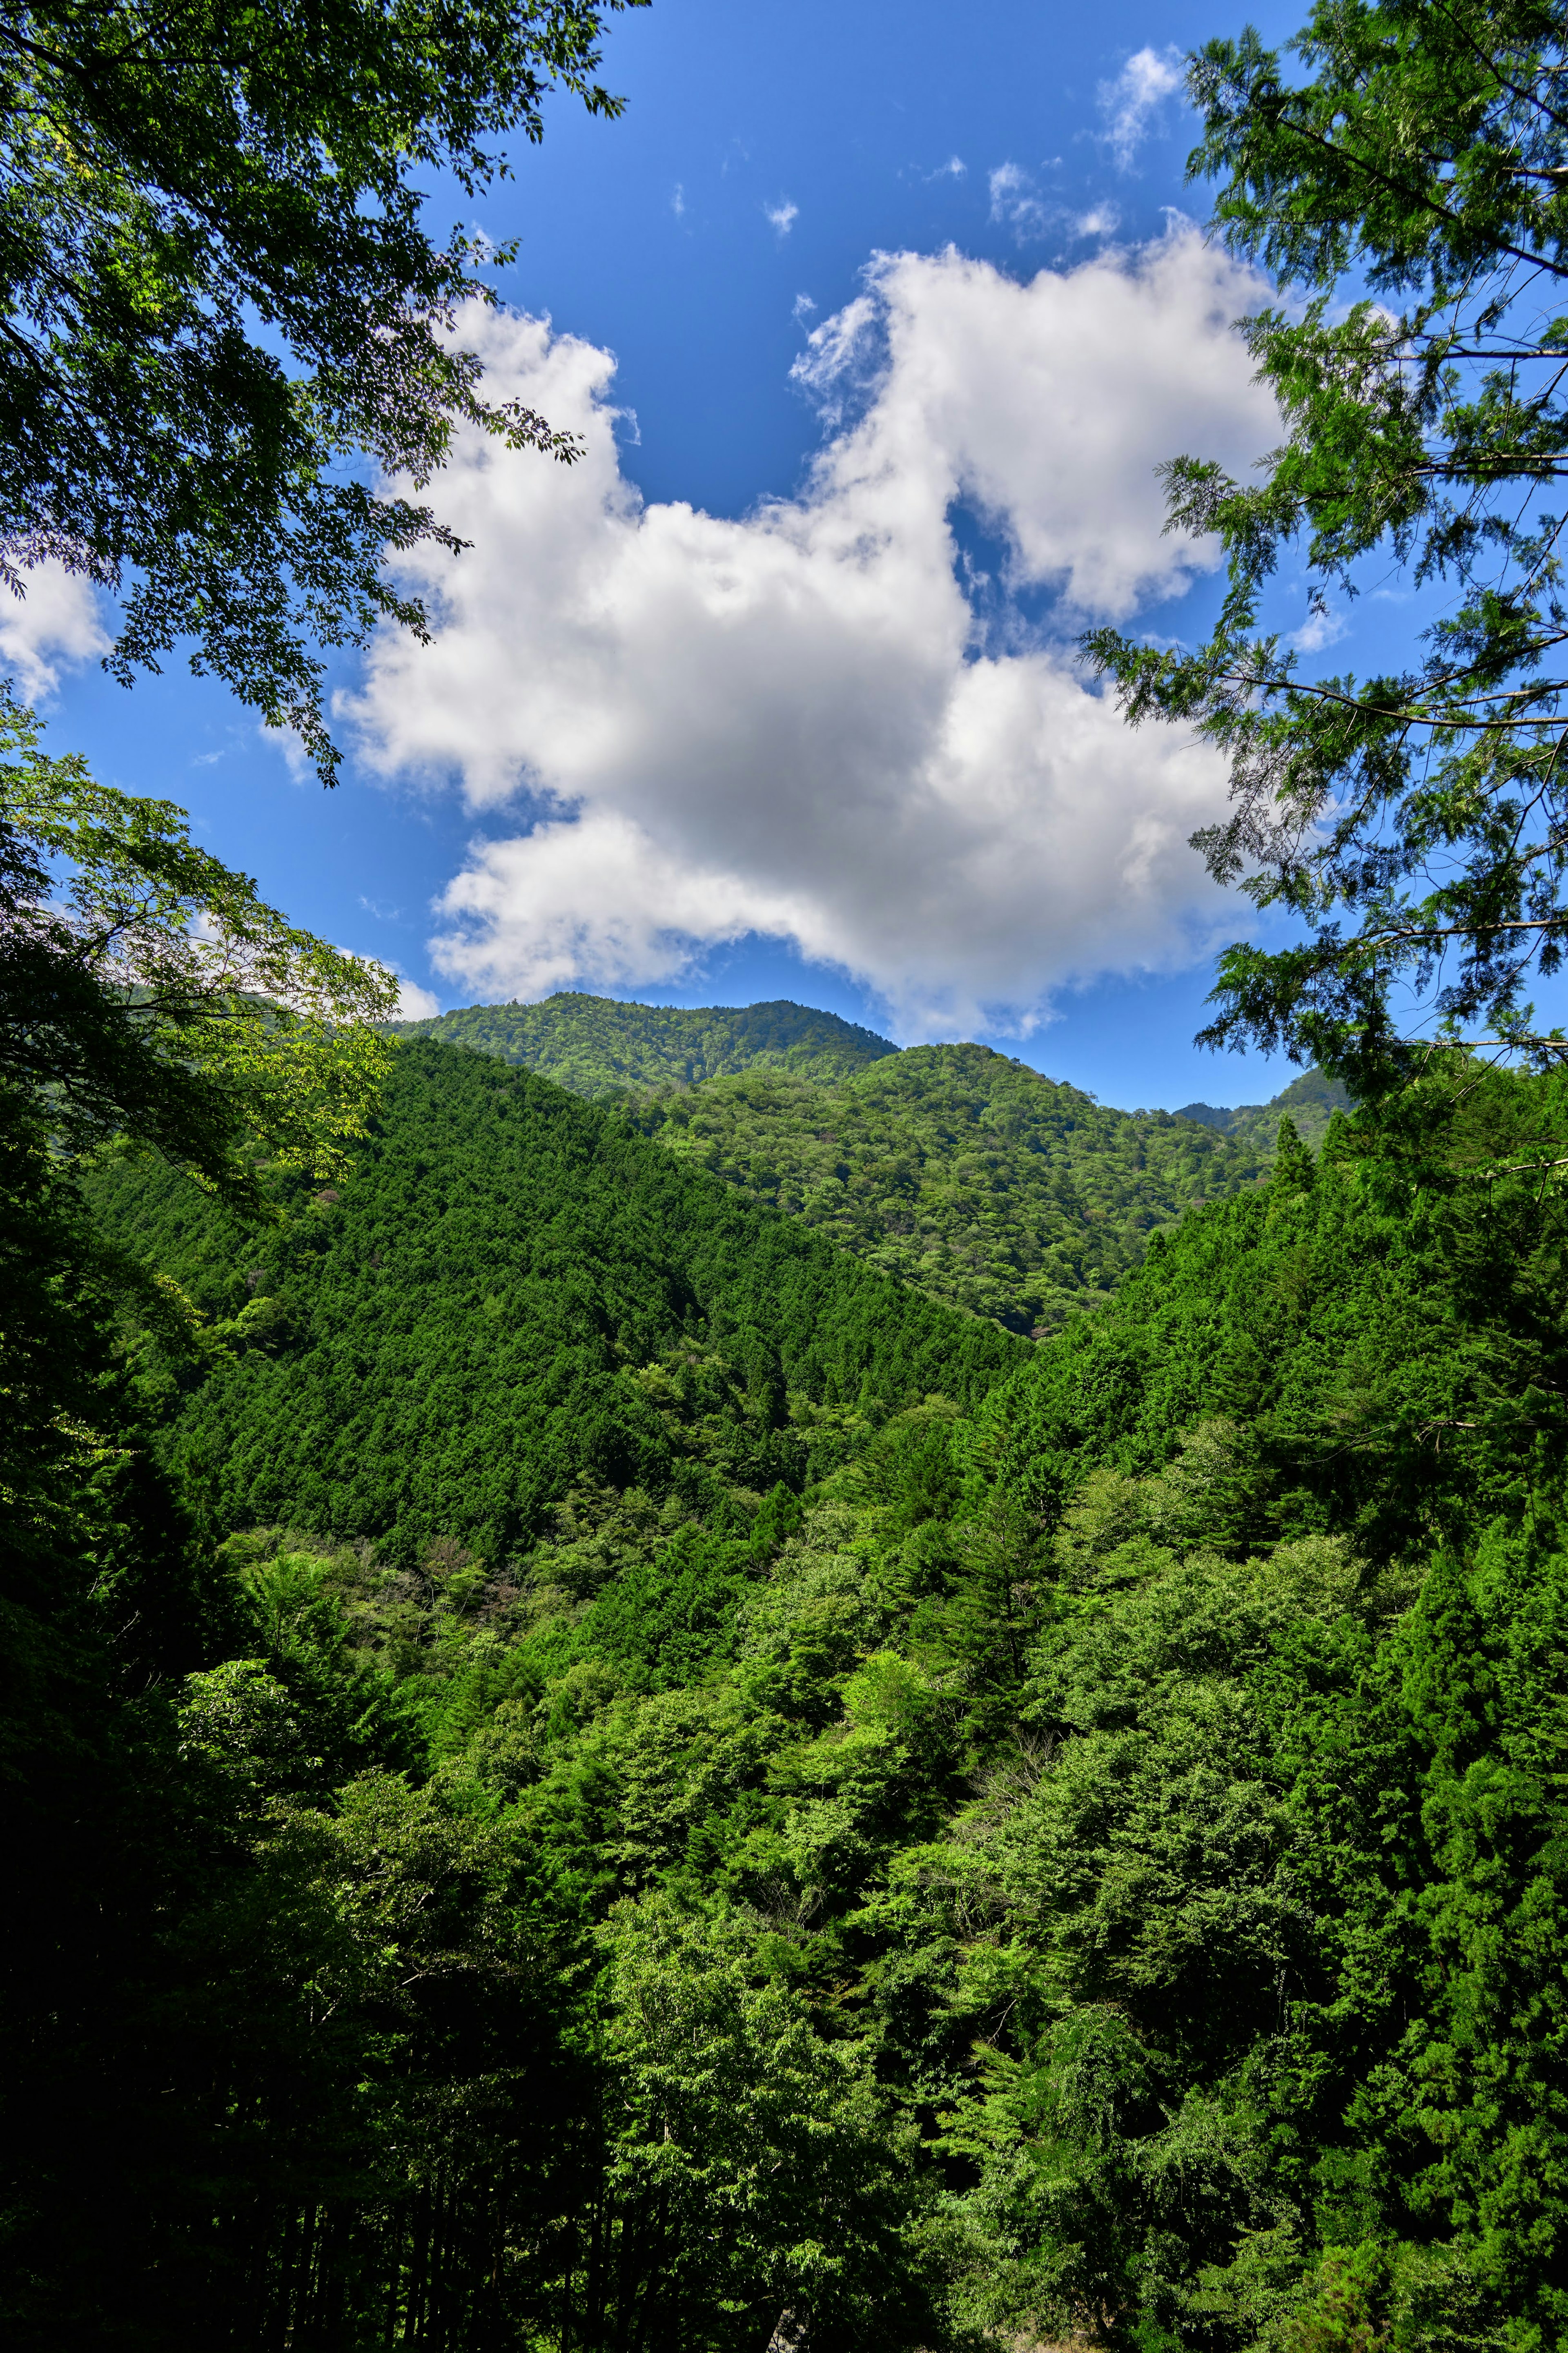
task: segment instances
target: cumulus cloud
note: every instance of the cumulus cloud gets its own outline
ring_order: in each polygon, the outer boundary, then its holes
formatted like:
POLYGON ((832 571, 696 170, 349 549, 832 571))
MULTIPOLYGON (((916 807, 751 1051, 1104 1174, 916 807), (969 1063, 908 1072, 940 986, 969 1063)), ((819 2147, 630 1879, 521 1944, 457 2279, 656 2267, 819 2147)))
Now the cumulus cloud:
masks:
POLYGON ((405 1020, 415 1020, 433 1018, 442 1010, 437 995, 398 973, 399 987, 395 1018, 405 1020))
POLYGON ((853 974, 880 993, 901 1036, 1032 1024, 1059 985, 1103 971, 1168 969, 1205 948, 1222 905, 1185 839, 1225 804, 1215 756, 1165 730, 1131 734, 1077 670, 1068 637, 1088 617, 1122 618, 1189 584, 1207 554, 1163 533, 1158 460, 1189 448, 1242 468, 1278 437, 1278 422, 1227 324, 1261 289, 1188 233, 1132 256, 1107 256, 1023 283, 959 254, 882 256, 856 302, 815 330, 797 372, 830 422, 803 493, 731 521, 675 502, 645 503, 621 473, 612 430, 611 355, 516 314, 479 313, 464 322, 493 384, 587 436, 586 456, 565 470, 474 435, 434 489, 443 517, 475 544, 458 560, 422 550, 416 575, 438 617, 429 648, 388 632, 375 646, 353 711, 367 754, 384 773, 459 779, 482 828, 441 898, 436 969, 477 996, 534 995, 566 983, 625 987, 679 977, 716 944, 758 931, 853 974), (952 519, 963 506, 1001 543, 1004 588, 1056 591, 1054 630, 984 636, 962 586, 952 519))
POLYGON ((57 689, 62 667, 74 666, 106 653, 110 641, 100 618, 100 596, 90 582, 50 560, 25 573, 23 597, 0 584, 0 668, 10 672, 25 702, 38 702, 57 689))
POLYGON ((764 216, 774 229, 781 240, 788 235, 798 215, 799 207, 787 197, 775 206, 763 206, 764 216))
POLYGON ((1131 55, 1114 81, 1100 85, 1098 98, 1107 126, 1106 136, 1119 168, 1127 169, 1163 104, 1183 84, 1185 65, 1181 52, 1173 46, 1159 51, 1147 46, 1131 55))

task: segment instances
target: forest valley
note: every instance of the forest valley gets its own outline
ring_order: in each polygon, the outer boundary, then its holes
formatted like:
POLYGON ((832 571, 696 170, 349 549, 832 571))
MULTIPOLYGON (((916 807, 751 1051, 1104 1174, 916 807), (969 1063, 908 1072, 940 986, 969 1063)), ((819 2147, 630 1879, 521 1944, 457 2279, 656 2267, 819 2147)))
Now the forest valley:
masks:
POLYGON ((1568 1219, 1554 1160, 1564 1086, 1447 1057, 1382 1112, 1333 1115, 1314 1155, 1286 1120, 1267 1174, 1150 1229, 1110 1300, 1034 1342, 925 1294, 649 1135, 637 1102, 592 1103, 504 1060, 416 1035, 395 1047, 378 1107, 336 1181, 260 1164, 249 1208, 150 1154, 101 1153, 74 1175, 17 1116, 6 1134, 6 1843, 21 1887, 5 1942, 5 2333, 15 2346, 641 2348, 700 2353, 1093 2343, 1152 2348, 1548 2348, 1568 2338, 1564 1806, 1568 1219))
MULTIPOLYGON (((1121 1113, 978 1045, 910 1049, 796 1005, 673 1011, 570 996, 397 1024, 395 975, 298 928, 195 839, 181 808, 103 786, 0 683, 0 2337, 13 2353, 1555 2353, 1568 2339, 1568 1044, 1555 1019, 1567 934, 1568 33, 1558 0, 1318 0, 1280 50, 1244 26, 1185 58, 1209 229, 1260 290, 1237 329, 1279 436, 1242 480, 1200 447, 1160 470, 1193 576, 1223 565, 1204 640, 1102 625, 1048 656, 1229 776, 1193 847, 1237 912, 1199 1042, 1285 1056, 1302 1074, 1271 1107, 1121 1113), (1310 670, 1369 589, 1384 619, 1310 670)), ((470 222, 562 102, 615 124, 600 40, 626 0, 216 8, 210 0, 7 0, 0 9, 0 595, 47 562, 102 616, 105 670, 125 685, 179 654, 334 781, 340 662, 440 628, 416 587, 463 544, 423 495, 463 436, 570 466, 583 441, 487 385, 461 336, 518 248, 433 225, 429 189, 458 189, 470 222)), ((541 649, 519 645, 508 695, 534 692, 541 649)), ((875 786, 894 827, 921 769, 875 786)))

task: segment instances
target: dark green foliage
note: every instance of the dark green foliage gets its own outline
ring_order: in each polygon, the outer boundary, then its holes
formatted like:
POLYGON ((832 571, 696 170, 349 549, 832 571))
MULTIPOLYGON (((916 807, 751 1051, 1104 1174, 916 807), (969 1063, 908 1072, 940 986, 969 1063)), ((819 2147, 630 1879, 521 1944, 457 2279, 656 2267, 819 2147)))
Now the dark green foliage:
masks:
POLYGON ((109 1232, 157 1251, 157 1262, 224 1315, 227 1355, 210 1359, 169 1440, 191 1492, 228 1527, 293 1520, 343 1537, 374 1537, 411 1562, 434 1537, 452 1537, 497 1563, 540 1534, 548 1508, 583 1478, 701 1500, 711 1482, 682 1430, 717 1409, 730 1423, 721 1451, 730 1475, 752 1489, 802 1482, 812 1461, 812 1431, 782 1429, 785 1389, 826 1416, 821 1439, 831 1450, 833 1409, 889 1411, 932 1388, 972 1401, 1016 1360, 1020 1345, 984 1323, 959 1318, 656 1149, 617 1119, 526 1073, 436 1044, 412 1043, 397 1053, 377 1137, 341 1188, 297 1191, 281 1226, 245 1235, 195 1191, 132 1165, 98 1180, 94 1195, 109 1232), (703 1343, 719 1345, 746 1394, 732 1407, 724 1377, 704 1396, 703 1343))
POLYGON ((1303 1144, 1315 1152, 1321 1147, 1335 1111, 1349 1113, 1352 1105, 1346 1089, 1314 1070, 1295 1080, 1268 1104, 1221 1108, 1196 1102, 1179 1108, 1175 1117, 1195 1120, 1220 1132, 1239 1145, 1272 1161, 1280 1117, 1289 1117, 1303 1144))
POLYGON ((784 1000, 742 1008, 675 1008, 629 1003, 564 991, 539 1003, 463 1008, 424 1022, 388 1025, 392 1035, 425 1036, 536 1071, 573 1092, 591 1098, 668 1092, 752 1068, 779 1069, 818 1081, 837 1076, 897 1052, 889 1041, 836 1016, 784 1000))
POLYGON ((178 1273, 208 1322, 184 1353, 125 1324, 117 1411, 157 1413, 201 1507, 231 1523, 283 1485, 290 1465, 369 1466, 396 1507, 370 1527, 284 1507, 208 1554, 179 1536, 209 1629, 189 1671, 124 1731, 119 1802, 148 1886, 116 1895, 121 1947, 87 2063, 44 2041, 72 2141, 133 2149, 110 2217, 83 2217, 60 2169, 19 2167, 11 2227, 30 2267, 5 2318, 25 2346, 308 2339, 605 2353, 644 2336, 669 2353, 754 2353, 792 2314, 813 2353, 1079 2337, 1135 2353, 1542 2353, 1564 2335, 1563 1688, 1568 1637, 1562 1455, 1563 1198, 1542 1175, 1565 1113, 1560 1084, 1439 1065, 1398 1109, 1333 1124, 1317 1158, 1283 1122, 1268 1178, 1161 1233, 1110 1304, 1032 1349, 921 1299, 531 1075, 428 1044, 402 1048, 380 1131, 334 1198, 269 1180, 280 1222, 255 1232, 143 1163, 105 1172, 91 1189, 119 1243, 178 1273), (452 1435, 494 1428, 536 1480, 532 1510, 500 1526, 452 1435), (569 1369, 529 1419, 495 1405, 531 1345, 569 1369), (405 1363, 447 1408, 392 1441, 384 1400, 405 1363), (279 1427, 316 1410, 340 1426, 295 1456, 279 1427))
POLYGON ((983 1046, 915 1047, 831 1084, 763 1072, 726 1079, 644 1108, 639 1124, 667 1147, 796 1217, 844 1247, 928 1293, 1020 1332, 1051 1328, 1075 1309, 1102 1301, 1147 1248, 1149 1235, 1193 1204, 1253 1182, 1272 1155, 1250 1137, 1240 1145, 1198 1123, 1162 1112, 1121 1113, 983 1046))
POLYGON ((1273 1104, 1232 1112, 1121 1113, 980 1045, 897 1049, 834 1018, 786 1005, 684 1012, 563 994, 536 1006, 471 1008, 402 1029, 530 1066, 581 1094, 637 1098, 626 1106, 647 1135, 930 1295, 1025 1334, 1052 1329, 1074 1310, 1100 1303, 1145 1250, 1149 1235, 1193 1205, 1251 1184, 1272 1165, 1279 1112, 1299 1110, 1306 1140, 1317 1144, 1344 1092, 1310 1071, 1273 1104))
POLYGON ((1447 1185, 1412 1198, 1355 1127, 1332 1130, 1318 1166, 1286 1128, 1271 1183, 1163 1237, 1104 1315, 1068 1329, 985 1418, 995 1461, 1047 1509, 1081 1476, 1079 1449, 1135 1476, 1161 1470, 1181 1433, 1218 1414, 1234 1424, 1237 1466, 1205 1504, 1205 1530, 1228 1544, 1330 1528, 1349 1530, 1387 1556, 1510 1504, 1543 1472, 1556 1473, 1568 1428, 1559 1399, 1568 1383, 1568 1341, 1561 1318, 1563 1236, 1558 1219, 1542 1215, 1533 1143, 1521 1175, 1501 1174, 1541 1118, 1561 1132, 1557 1081, 1542 1091, 1492 1074, 1466 1088, 1448 1124, 1447 1185))

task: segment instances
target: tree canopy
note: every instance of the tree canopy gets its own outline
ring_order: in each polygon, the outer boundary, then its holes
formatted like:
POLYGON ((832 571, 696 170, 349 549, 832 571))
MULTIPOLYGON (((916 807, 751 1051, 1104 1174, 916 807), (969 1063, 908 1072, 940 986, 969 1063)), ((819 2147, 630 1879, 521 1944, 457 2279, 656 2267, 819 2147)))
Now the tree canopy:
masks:
POLYGON ((424 612, 386 577, 384 557, 432 536, 455 544, 426 506, 366 482, 367 466, 420 489, 462 422, 569 459, 576 446, 526 409, 485 399, 478 360, 451 333, 459 305, 487 292, 482 239, 431 234, 419 175, 447 174, 468 198, 506 171, 505 139, 541 137, 546 92, 558 84, 605 116, 621 107, 595 79, 603 18, 636 0, 323 0, 309 8, 237 10, 200 0, 152 8, 130 1, 11 0, 0 12, 0 582, 22 594, 28 566, 49 556, 123 595, 122 618, 109 666, 123 681, 189 638, 195 656, 274 724, 294 727, 329 782, 337 760, 322 712, 321 648, 360 639, 383 617, 422 631, 424 612))
MULTIPOLYGON (((335 1199, 277 1179, 281 1222, 258 1231, 153 1162, 98 1171, 89 1194, 114 1242, 179 1275, 205 1319, 199 1349, 133 1335, 97 1403, 164 1486, 163 1559, 122 1494, 116 1532, 79 1486, 77 1546, 111 1550, 120 1586, 62 1565, 37 1609, 92 1704, 37 1666, 60 1764, 37 1782, 68 1930, 54 1967, 29 1918, 5 1948, 24 2042, 2 2309, 19 2344, 327 2335, 481 2353, 494 2342, 746 2353, 776 2333, 826 2353, 1071 2339, 1222 2353, 1388 2346, 1531 2353, 1563 2334, 1562 1678, 1568 1621, 1560 1192, 1530 1164, 1562 1115, 1562 1083, 1442 1060, 1382 1121, 1336 1119, 1315 1156, 1285 1127, 1268 1183, 1184 1218, 1100 1311, 1033 1350, 903 1293, 531 1074, 423 1042, 401 1049, 382 1122, 335 1199), (161 1680, 111 1699, 165 1594, 161 1680), (102 2192, 84 2220, 70 2192, 84 2131, 102 2192), (519 1515, 505 1483, 522 1472, 539 1508, 519 1515)), ((41 1699, 8 1719, 14 1742, 40 1736, 41 1699)))
POLYGON ((1276 274, 1291 301, 1263 309, 1240 330, 1282 412, 1287 436, 1253 485, 1235 482, 1200 451, 1168 467, 1173 526, 1220 536, 1229 588, 1211 638, 1197 650, 1152 649, 1102 629, 1085 643, 1117 681, 1130 716, 1194 723, 1232 762, 1234 814, 1195 839, 1215 876, 1303 919, 1307 936, 1287 950, 1236 944, 1222 956, 1208 1043, 1282 1046, 1345 1079, 1362 1099, 1406 1078, 1436 1039, 1551 1061, 1563 1041, 1531 1015, 1529 986, 1557 972, 1568 918, 1562 897, 1568 830, 1563 767, 1565 617, 1556 491, 1564 475, 1568 165, 1563 19, 1539 0, 1323 0, 1282 55, 1253 33, 1209 44, 1190 59, 1189 90, 1205 125, 1189 168, 1219 181, 1213 231, 1276 274), (1259 620, 1266 586, 1286 550, 1300 543, 1315 609, 1354 592, 1373 558, 1443 597, 1406 665, 1384 676, 1305 675, 1300 652, 1259 620))
POLYGON ((838 1075, 897 1052, 891 1041, 833 1014, 782 999, 739 1008, 663 1008, 563 990, 540 1002, 463 1007, 429 1019, 395 1025, 398 1035, 426 1036, 532 1069, 573 1092, 592 1098, 662 1093, 748 1070, 778 1069, 817 1079, 838 1075))
POLYGON ((344 1142, 363 1134, 389 1054, 374 1028, 397 1000, 395 976, 293 926, 260 899, 252 882, 191 842, 184 814, 171 803, 131 797, 95 781, 79 757, 47 755, 34 715, 0 697, 0 1089, 26 1118, 76 1152, 114 1139, 153 1146, 210 1182, 253 1194, 242 1144, 324 1174, 339 1165, 344 1142))

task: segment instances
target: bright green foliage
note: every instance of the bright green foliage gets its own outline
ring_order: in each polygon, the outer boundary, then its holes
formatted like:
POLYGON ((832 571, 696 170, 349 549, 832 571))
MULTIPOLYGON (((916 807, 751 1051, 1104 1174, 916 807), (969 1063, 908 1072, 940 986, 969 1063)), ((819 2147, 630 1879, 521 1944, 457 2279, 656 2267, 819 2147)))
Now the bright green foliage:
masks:
POLYGON ((834 1083, 759 1072, 716 1082, 640 1110, 639 1124, 679 1157, 707 1167, 929 1294, 1021 1332, 1050 1328, 1076 1308, 1100 1302, 1144 1252, 1150 1233, 1202 1200, 1256 1180, 1264 1159, 1199 1124, 1162 1113, 1121 1113, 983 1046, 911 1048, 834 1083))
POLYGON ((123 680, 191 637, 198 659, 276 724, 297 727, 328 782, 337 763, 321 712, 322 646, 359 640, 383 617, 424 631, 424 609, 390 586, 383 555, 433 538, 456 545, 423 506, 373 492, 354 458, 424 484, 461 422, 570 458, 576 449, 531 412, 482 399, 478 362, 447 332, 487 259, 481 241, 458 231, 444 247, 428 234, 420 182, 447 172, 468 199, 506 169, 498 144, 515 132, 537 140, 545 94, 558 81, 602 115, 620 111, 595 79, 602 17, 630 0, 425 5, 425 0, 323 0, 310 10, 234 8, 195 0, 153 8, 127 0, 85 9, 68 0, 12 0, 0 16, 0 195, 5 225, 0 285, 6 331, 0 378, 0 579, 49 556, 125 591, 125 610, 110 665, 123 680))
POLYGON ((120 1243, 177 1273, 208 1321, 195 1350, 127 1334, 132 1378, 98 1359, 122 1416, 161 1416, 160 1453, 210 1469, 185 1478, 212 1536, 177 1535, 197 1637, 137 1705, 95 1699, 114 1731, 108 1812, 139 1873, 73 1859, 74 1886, 111 1893, 109 1935, 79 1904, 66 2024, 38 2010, 7 2224, 6 2328, 30 2353, 79 2341, 420 2343, 452 2353, 522 2341, 546 2353, 754 2353, 773 2337, 834 2353, 1096 2338, 1121 2353, 1542 2353, 1566 2332, 1563 1761, 1568 1612, 1562 1310, 1565 1202, 1542 1162, 1563 1118, 1562 1083, 1439 1066, 1392 1112, 1334 1124, 1316 1159, 1285 1124, 1269 1178, 1163 1233, 1103 1309, 1032 1349, 933 1305, 663 1153, 625 1121, 490 1060, 421 1044, 400 1049, 381 1127, 333 1200, 287 1179, 260 1238, 187 1183, 111 1170, 92 1189, 120 1243), (397 1464, 391 1519, 277 1510, 288 1473, 397 1464), (112 2198, 81 2216, 44 2091, 85 2123, 112 2198), (489 1499, 520 1465, 538 1500, 494 1542, 489 1499), (626 1455, 573 1451, 600 1398, 626 1455), (580 1353, 551 1395, 520 1377, 568 1340, 580 1353), (441 1409, 396 1424, 393 1374, 441 1409), (660 1339, 660 1298, 707 1311, 660 1339), (370 1277, 396 1271, 405 1307, 390 1315, 370 1277))
POLYGON ((675 1008, 628 1003, 563 991, 539 1003, 463 1008, 426 1021, 389 1025, 395 1034, 422 1036, 477 1050, 537 1071, 573 1092, 592 1098, 664 1093, 750 1069, 776 1069, 815 1081, 831 1080, 897 1051, 890 1042, 838 1017, 784 1000, 742 1008, 675 1008))
POLYGON ((245 1229, 174 1177, 131 1167, 94 1188, 108 1231, 130 1247, 143 1232, 199 1307, 217 1313, 228 1355, 204 1373, 172 1441, 192 1487, 227 1525, 295 1519, 337 1535, 379 1538, 410 1559, 434 1536, 452 1536, 497 1563, 538 1532, 544 1510, 584 1478, 696 1499, 705 1492, 702 1452, 714 1451, 745 1488, 798 1485, 841 1450, 844 1414, 885 1412, 935 1388, 972 1400, 1016 1362, 1021 1344, 985 1324, 959 1318, 660 1152, 608 1113, 487 1058, 413 1043, 396 1052, 375 1142, 340 1188, 290 1194, 291 1213, 272 1233, 245 1229), (786 1391, 801 1398, 799 1426, 779 1426, 786 1391))
POLYGON ((1259 260, 1305 301, 1260 311, 1241 332, 1284 416, 1285 438, 1255 486, 1237 484, 1200 451, 1168 468, 1173 523, 1220 537, 1229 563, 1229 589, 1213 638, 1195 652, 1155 650, 1104 629, 1085 643, 1118 681, 1129 715, 1194 726, 1230 757, 1236 812, 1196 840, 1215 875, 1302 918, 1308 936, 1289 950, 1236 944, 1222 956, 1210 1041, 1277 1043, 1340 1074, 1364 1100, 1418 1069, 1434 1032, 1552 1061, 1560 1040, 1539 1030, 1526 996, 1531 975, 1556 971, 1568 917, 1560 900, 1564 864, 1560 487, 1568 449, 1563 374, 1568 148, 1562 10, 1531 0, 1321 0, 1291 47, 1304 79, 1250 30, 1193 56, 1188 86, 1205 126, 1191 169, 1219 180, 1214 226, 1234 250, 1259 260), (1261 597, 1283 552, 1304 540, 1311 607, 1399 572, 1440 592, 1422 650, 1385 677, 1305 676, 1286 638, 1261 628, 1261 597))
POLYGON ((0 1085, 47 1126, 58 1144, 78 1152, 114 1138, 155 1147, 212 1185, 252 1191, 237 1147, 260 1142, 279 1164, 327 1173, 342 1166, 344 1145, 362 1137, 389 1057, 373 1027, 396 999, 394 976, 294 927, 259 899, 252 883, 191 843, 184 814, 172 804, 130 797, 95 783, 80 758, 45 755, 34 716, 0 694, 0 1085))

